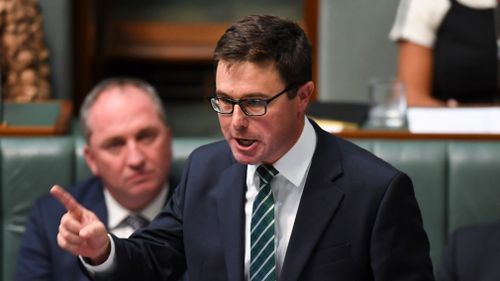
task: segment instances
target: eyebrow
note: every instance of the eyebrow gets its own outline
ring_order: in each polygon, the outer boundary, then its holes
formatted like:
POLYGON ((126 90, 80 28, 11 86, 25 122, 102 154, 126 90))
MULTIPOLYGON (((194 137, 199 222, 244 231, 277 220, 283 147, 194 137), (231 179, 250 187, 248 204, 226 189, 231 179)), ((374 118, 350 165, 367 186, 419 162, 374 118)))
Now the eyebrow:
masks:
POLYGON ((135 134, 135 136, 139 136, 145 134, 149 134, 153 133, 157 134, 161 131, 156 127, 152 126, 148 127, 147 127, 140 130, 135 134))
POLYGON ((124 142, 125 139, 123 137, 119 136, 112 136, 108 138, 103 140, 101 144, 98 146, 103 147, 107 147, 111 145, 118 144, 116 143, 124 142))
MULTIPOLYGON (((246 99, 264 99, 269 98, 266 94, 258 92, 252 92, 254 93, 249 93, 245 94, 243 98, 237 99, 237 100, 246 99)), ((219 97, 234 99, 236 100, 235 98, 232 97, 228 94, 224 92, 220 91, 216 91, 216 96, 219 97)))

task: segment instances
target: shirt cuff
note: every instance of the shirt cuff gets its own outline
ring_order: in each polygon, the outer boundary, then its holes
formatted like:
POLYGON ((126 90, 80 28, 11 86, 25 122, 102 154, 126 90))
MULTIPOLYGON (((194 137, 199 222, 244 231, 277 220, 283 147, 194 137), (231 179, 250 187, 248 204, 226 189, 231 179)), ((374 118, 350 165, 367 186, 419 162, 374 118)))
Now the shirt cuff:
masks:
POLYGON ((95 276, 97 274, 105 274, 110 272, 114 269, 115 265, 115 248, 114 241, 110 234, 108 234, 108 236, 110 240, 110 253, 107 259, 102 263, 98 265, 92 265, 87 262, 82 256, 78 256, 82 264, 91 276, 95 276))

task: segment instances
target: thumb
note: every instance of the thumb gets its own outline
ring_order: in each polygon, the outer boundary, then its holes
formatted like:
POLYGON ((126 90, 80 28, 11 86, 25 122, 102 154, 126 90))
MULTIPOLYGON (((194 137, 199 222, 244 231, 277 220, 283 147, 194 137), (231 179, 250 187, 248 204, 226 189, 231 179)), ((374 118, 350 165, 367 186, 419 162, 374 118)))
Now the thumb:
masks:
POLYGON ((86 240, 98 238, 103 236, 107 236, 107 232, 104 226, 100 221, 96 220, 91 223, 85 226, 80 230, 79 235, 82 239, 86 240))

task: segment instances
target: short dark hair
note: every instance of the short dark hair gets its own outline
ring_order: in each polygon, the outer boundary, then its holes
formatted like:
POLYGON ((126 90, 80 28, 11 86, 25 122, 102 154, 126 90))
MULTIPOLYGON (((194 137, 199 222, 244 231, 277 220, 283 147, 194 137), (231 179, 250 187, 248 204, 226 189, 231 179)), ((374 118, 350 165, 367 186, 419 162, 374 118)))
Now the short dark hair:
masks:
POLYGON ((87 141, 89 140, 91 133, 90 127, 88 125, 89 112, 91 107, 92 107, 104 91, 114 88, 121 88, 129 86, 134 87, 141 90, 151 99, 160 118, 165 125, 168 126, 166 114, 163 104, 156 90, 152 85, 145 81, 137 78, 123 77, 112 77, 104 80, 98 83, 87 95, 84 100, 80 109, 80 121, 84 135, 87 141))
POLYGON ((312 50, 310 42, 304 31, 298 24, 293 21, 270 15, 250 15, 243 18, 228 28, 218 42, 215 49, 213 59, 216 69, 220 60, 232 62, 242 62, 247 61, 255 63, 266 62, 273 62, 276 66, 279 73, 284 82, 287 86, 294 85, 301 85, 312 80, 312 50))

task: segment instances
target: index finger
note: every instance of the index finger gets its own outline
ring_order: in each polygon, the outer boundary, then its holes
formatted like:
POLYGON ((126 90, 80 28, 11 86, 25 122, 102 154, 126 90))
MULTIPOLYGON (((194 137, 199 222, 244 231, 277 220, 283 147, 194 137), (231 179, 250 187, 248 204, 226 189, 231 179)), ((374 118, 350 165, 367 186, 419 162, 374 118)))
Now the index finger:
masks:
POLYGON ((68 211, 72 214, 79 220, 82 218, 83 214, 83 207, 75 200, 73 196, 58 185, 54 185, 50 190, 51 195, 57 199, 66 209, 68 211))

